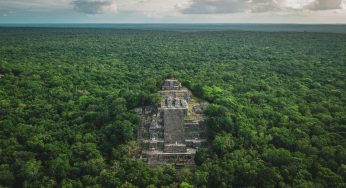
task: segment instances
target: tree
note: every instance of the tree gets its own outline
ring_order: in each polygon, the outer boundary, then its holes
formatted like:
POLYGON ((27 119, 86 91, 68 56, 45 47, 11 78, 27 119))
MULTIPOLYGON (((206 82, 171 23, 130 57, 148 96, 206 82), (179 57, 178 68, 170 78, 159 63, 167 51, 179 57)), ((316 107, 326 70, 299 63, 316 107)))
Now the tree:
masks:
POLYGON ((231 134, 219 134, 218 136, 217 134, 213 141, 213 148, 217 154, 221 155, 221 156, 229 152, 234 148, 235 144, 234 139, 231 134))
POLYGON ((198 148, 198 149, 195 155, 195 159, 194 159, 196 164, 199 165, 200 165, 207 160, 207 153, 206 149, 202 148, 198 148))
POLYGON ((42 168, 41 161, 35 160, 34 158, 23 163, 22 164, 20 167, 19 174, 18 174, 21 178, 30 180, 34 180, 40 177, 42 172, 42 168))
POLYGON ((188 184, 190 183, 185 182, 181 182, 183 183, 180 183, 179 187, 182 188, 192 188, 195 186, 188 184))
POLYGON ((49 171, 52 176, 58 178, 59 180, 63 179, 68 176, 71 170, 70 162, 69 161, 68 156, 65 155, 61 155, 54 159, 49 162, 49 171))
POLYGON ((291 154, 288 150, 281 148, 277 149, 268 149, 264 152, 263 156, 265 160, 271 163, 272 165, 280 167, 286 165, 287 165, 291 162, 292 158, 291 159, 291 154))
POLYGON ((14 183, 15 177, 10 168, 10 165, 6 164, 1 164, 0 167, 0 184, 3 186, 7 186, 11 187, 14 183))

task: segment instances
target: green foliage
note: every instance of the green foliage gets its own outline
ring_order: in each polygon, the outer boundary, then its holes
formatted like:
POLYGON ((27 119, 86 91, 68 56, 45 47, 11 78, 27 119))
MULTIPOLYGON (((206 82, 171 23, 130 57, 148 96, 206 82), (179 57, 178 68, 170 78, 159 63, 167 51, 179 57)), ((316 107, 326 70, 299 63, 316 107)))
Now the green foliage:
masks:
POLYGON ((0 165, 0 181, 1 185, 6 186, 12 186, 14 182, 15 178, 15 177, 8 164, 4 164, 0 165))
POLYGON ((183 183, 180 183, 179 187, 182 188, 194 188, 194 186, 189 184, 190 183, 185 182, 181 182, 183 183))
POLYGON ((198 148, 198 150, 196 152, 195 159, 195 163, 198 165, 200 165, 207 160, 208 155, 206 149, 204 148, 198 148))
POLYGON ((231 152, 235 145, 234 139, 233 138, 231 134, 218 134, 220 135, 216 135, 214 139, 212 145, 213 143, 213 148, 217 154, 222 155, 231 152))
POLYGON ((100 29, 34 28, 0 28, 0 186, 9 187, 241 187, 344 187, 346 179, 346 131, 345 86, 346 38, 344 34, 319 33, 215 31, 185 32, 100 29), (139 118, 131 109, 146 105, 157 105, 160 97, 157 93, 165 77, 175 77, 183 81, 183 85, 192 90, 194 95, 212 103, 206 111, 208 129, 211 146, 210 150, 198 149, 195 160, 198 165, 196 171, 178 170, 171 166, 148 168, 145 162, 135 158, 139 148, 135 141, 139 118))

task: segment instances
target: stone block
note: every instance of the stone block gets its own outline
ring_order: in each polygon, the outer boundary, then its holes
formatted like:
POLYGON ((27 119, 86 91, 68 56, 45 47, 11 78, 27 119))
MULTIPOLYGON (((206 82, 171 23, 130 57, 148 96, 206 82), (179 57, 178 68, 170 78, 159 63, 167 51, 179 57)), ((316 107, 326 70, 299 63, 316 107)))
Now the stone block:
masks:
POLYGON ((186 109, 179 109, 165 108, 164 110, 163 108, 164 114, 164 119, 163 124, 164 122, 164 133, 165 143, 170 144, 184 144, 185 140, 184 129, 184 117, 186 113, 186 109))
POLYGON ((164 147, 164 152, 167 153, 184 153, 188 150, 186 150, 186 145, 184 144, 165 144, 164 147))

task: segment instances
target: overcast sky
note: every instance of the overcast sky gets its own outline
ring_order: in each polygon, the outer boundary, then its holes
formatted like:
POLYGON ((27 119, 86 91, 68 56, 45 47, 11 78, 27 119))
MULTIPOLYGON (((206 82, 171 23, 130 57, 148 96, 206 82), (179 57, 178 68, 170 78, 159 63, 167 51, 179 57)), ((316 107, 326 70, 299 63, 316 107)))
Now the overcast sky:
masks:
POLYGON ((346 23, 346 0, 0 0, 0 23, 331 23, 346 23))

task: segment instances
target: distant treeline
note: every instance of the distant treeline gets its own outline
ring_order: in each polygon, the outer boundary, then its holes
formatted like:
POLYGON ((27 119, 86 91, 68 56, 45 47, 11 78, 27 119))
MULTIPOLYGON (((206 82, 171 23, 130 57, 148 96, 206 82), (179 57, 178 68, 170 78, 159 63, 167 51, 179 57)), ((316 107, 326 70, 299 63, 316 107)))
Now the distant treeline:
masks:
POLYGON ((68 23, 64 24, 0 24, 0 27, 9 28, 17 27, 20 28, 72 28, 80 28, 89 29, 93 28, 104 29, 110 29, 141 30, 164 31, 194 32, 197 31, 246 31, 279 32, 309 32, 332 33, 346 33, 346 24, 239 24, 213 23, 215 24, 210 23, 200 24, 202 23, 173 24, 165 24, 161 23, 155 24, 132 24, 128 23, 124 24, 77 24, 68 23))

